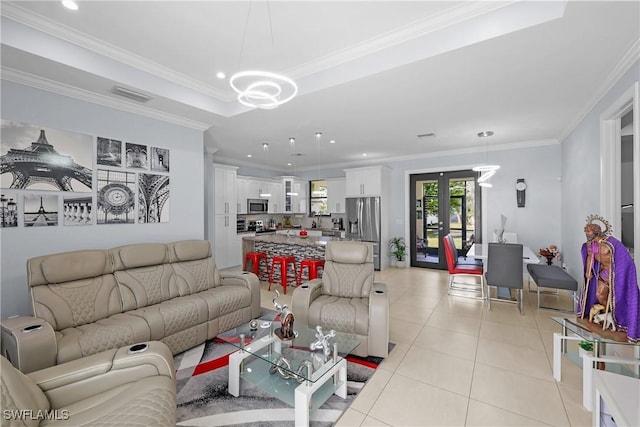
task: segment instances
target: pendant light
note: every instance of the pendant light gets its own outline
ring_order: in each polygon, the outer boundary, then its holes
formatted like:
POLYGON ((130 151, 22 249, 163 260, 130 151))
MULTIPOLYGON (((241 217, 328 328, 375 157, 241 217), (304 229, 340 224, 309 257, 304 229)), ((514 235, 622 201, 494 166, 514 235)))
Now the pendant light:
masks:
POLYGON ((488 159, 488 152, 489 138, 495 133, 489 130, 490 131, 483 131, 478 133, 477 136, 485 139, 484 162, 472 168, 473 171, 482 173, 477 180, 480 186, 485 187, 493 187, 489 180, 496 172, 500 167, 499 165, 489 164, 488 159))
MULTIPOLYGON (((269 144, 266 142, 262 143, 263 151, 264 151, 266 156, 266 166, 268 166, 268 162, 269 158, 268 156, 269 150, 269 144)), ((266 192, 262 192, 258 195, 261 197, 271 197, 271 193, 266 192)))

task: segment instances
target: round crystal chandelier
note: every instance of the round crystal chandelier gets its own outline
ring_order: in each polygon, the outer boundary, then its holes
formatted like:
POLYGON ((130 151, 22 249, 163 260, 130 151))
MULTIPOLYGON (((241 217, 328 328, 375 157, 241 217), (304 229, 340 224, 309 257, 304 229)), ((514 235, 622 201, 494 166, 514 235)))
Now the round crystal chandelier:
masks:
POLYGON ((241 71, 233 75, 230 79, 230 85, 238 94, 237 100, 242 104, 251 107, 263 109, 273 109, 284 103, 288 102, 296 96, 298 88, 295 82, 291 79, 285 76, 270 72, 262 71, 241 71))

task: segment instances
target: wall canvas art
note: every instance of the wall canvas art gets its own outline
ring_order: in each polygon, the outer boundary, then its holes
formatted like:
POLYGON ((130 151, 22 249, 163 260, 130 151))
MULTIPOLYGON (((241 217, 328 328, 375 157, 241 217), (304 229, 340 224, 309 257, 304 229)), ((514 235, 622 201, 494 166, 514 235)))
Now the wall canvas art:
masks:
POLYGON ((92 192, 93 137, 86 135, 2 119, 1 128, 0 184, 2 188, 57 191, 92 192))
POLYGON ((97 138, 96 163, 99 165, 122 167, 122 142, 118 140, 99 137, 97 138))
POLYGON ((138 144, 130 143, 126 143, 125 155, 127 168, 148 169, 148 155, 147 146, 138 144))
POLYGON ((58 225, 58 195, 26 194, 23 196, 24 200, 24 226, 27 227, 54 226, 58 225))
POLYGON ((133 224, 135 217, 135 190, 136 184, 135 177, 135 173, 109 170, 97 169, 97 224, 133 224))
POLYGON ((169 172, 169 150, 155 147, 151 147, 151 170, 161 172, 169 172))
POLYGON ((66 226, 89 225, 93 224, 93 214, 92 197, 82 196, 65 196, 63 198, 63 224, 66 226))
POLYGON ((1 195, 0 201, 1 228, 13 227, 17 227, 18 223, 18 197, 16 193, 3 192, 1 195))
POLYGON ((165 175, 145 174, 141 172, 138 176, 138 209, 139 213, 138 220, 139 223, 164 223, 169 222, 169 199, 170 195, 169 176, 165 175))

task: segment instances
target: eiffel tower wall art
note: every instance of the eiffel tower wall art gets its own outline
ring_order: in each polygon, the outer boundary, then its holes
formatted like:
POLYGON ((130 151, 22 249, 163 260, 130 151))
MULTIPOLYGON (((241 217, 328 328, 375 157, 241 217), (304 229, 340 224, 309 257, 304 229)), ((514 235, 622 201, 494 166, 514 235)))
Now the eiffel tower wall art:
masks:
POLYGON ((58 196, 33 194, 24 194, 24 227, 58 226, 58 196))
POLYGON ((21 190, 36 190, 82 192, 92 192, 93 140, 92 136, 43 127, 2 119, 1 126, 0 187, 21 190))

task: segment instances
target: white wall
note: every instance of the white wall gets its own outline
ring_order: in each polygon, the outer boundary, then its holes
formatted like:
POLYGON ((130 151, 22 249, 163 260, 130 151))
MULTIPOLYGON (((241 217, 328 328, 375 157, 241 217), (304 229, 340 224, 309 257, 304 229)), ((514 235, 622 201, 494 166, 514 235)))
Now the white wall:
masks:
MULTIPOLYGON (((500 227, 500 213, 508 218, 506 226, 507 231, 518 233, 518 241, 529 247, 536 253, 538 249, 554 244, 562 251, 560 234, 561 202, 561 184, 558 178, 561 176, 561 154, 560 143, 535 147, 490 152, 490 162, 499 164, 502 168, 491 178, 492 188, 483 189, 483 212, 486 228, 483 232, 483 241, 490 241, 493 230, 500 227), (526 193, 526 207, 517 208, 515 184, 518 178, 524 178, 528 186, 526 193)), ((388 164, 394 169, 392 176, 392 189, 391 235, 402 235, 408 237, 408 180, 407 175, 423 171, 454 170, 469 169, 478 162, 478 154, 461 155, 427 158, 388 164)))
POLYGON ((204 239, 203 132, 135 115, 8 82, 2 80, 2 118, 90 135, 106 137, 170 149, 170 223, 160 224, 97 225, 70 227, 7 228, 2 229, 0 250, 1 266, 1 318, 5 318, 13 315, 28 315, 32 313, 26 281, 26 260, 31 257, 59 252, 95 248, 108 248, 125 244, 144 242, 166 242, 185 239, 204 239))
POLYGON ((581 245, 585 240, 583 229, 588 215, 600 213, 600 115, 640 78, 640 61, 637 62, 620 78, 562 143, 562 169, 564 178, 562 184, 562 243, 565 248, 572 248, 565 258, 569 273, 574 277, 582 281, 582 262, 580 252, 581 245))

